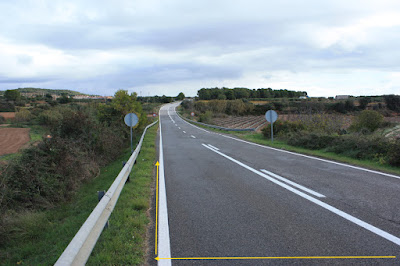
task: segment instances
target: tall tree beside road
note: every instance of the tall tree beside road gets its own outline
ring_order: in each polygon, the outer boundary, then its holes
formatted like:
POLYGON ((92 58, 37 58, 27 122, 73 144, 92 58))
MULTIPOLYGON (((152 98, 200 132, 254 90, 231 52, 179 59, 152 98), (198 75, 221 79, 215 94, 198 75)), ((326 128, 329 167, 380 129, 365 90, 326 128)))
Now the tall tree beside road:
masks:
POLYGON ((180 92, 176 98, 176 100, 184 100, 185 98, 185 96, 183 92, 180 92))

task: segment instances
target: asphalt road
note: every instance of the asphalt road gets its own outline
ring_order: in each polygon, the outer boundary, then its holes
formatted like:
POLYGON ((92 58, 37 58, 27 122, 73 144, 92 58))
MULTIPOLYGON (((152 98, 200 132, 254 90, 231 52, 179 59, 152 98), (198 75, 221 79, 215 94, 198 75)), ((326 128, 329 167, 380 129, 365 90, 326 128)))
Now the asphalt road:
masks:
POLYGON ((163 106, 160 112, 163 161, 163 176, 160 180, 160 196, 158 254, 162 258, 191 258, 224 257, 252 257, 247 259, 233 259, 159 260, 158 265, 254 265, 400 265, 400 177, 354 168, 344 165, 243 142, 228 136, 201 129, 182 120, 174 111, 176 104, 163 106), (312 257, 317 256, 396 256, 396 258, 325 258, 317 259, 292 257, 312 257), (291 257, 282 259, 271 259, 270 257, 291 257), (166 192, 163 203, 163 182, 166 192), (254 257, 269 257, 260 259, 254 257))

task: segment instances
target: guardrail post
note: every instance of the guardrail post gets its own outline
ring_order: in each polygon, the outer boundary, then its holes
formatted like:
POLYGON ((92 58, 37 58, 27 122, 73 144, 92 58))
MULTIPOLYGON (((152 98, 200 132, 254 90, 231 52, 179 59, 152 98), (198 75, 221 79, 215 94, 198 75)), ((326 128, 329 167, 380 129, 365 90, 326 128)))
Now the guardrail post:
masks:
MULTIPOLYGON (((130 172, 129 174, 125 183, 131 182, 130 181, 130 172)), ((127 162, 125 161, 122 162, 122 167, 124 167, 127 162)))
MULTIPOLYGON (((102 190, 104 191, 97 191, 98 199, 99 203, 100 201, 106 193, 106 191, 102 190)), ((109 223, 108 219, 104 227, 104 229, 108 228, 109 224, 109 223)))

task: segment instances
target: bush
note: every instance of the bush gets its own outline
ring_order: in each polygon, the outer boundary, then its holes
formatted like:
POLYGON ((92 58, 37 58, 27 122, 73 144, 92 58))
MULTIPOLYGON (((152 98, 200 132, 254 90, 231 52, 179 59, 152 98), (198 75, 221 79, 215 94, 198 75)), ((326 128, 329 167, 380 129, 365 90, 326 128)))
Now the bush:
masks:
POLYGON ((206 123, 210 123, 212 118, 212 113, 211 111, 207 111, 203 114, 200 114, 199 118, 199 122, 206 123))
POLYGON ((32 117, 31 113, 27 110, 26 109, 22 109, 18 111, 15 115, 15 121, 18 122, 28 122, 30 121, 32 117))
MULTIPOLYGON (((274 123, 273 127, 274 135, 284 137, 286 134, 298 132, 304 130, 305 128, 304 124, 298 121, 295 122, 278 120, 274 123)), ((263 135, 267 138, 271 138, 271 124, 268 124, 268 126, 262 130, 263 135)))
POLYGON ((388 162, 390 165, 399 167, 400 165, 400 139, 397 139, 391 146, 388 152, 388 162))
POLYGON ((6 119, 2 116, 0 114, 0 124, 2 124, 6 123, 6 119))
POLYGON ((98 172, 99 166, 83 151, 79 145, 74 145, 60 138, 54 138, 41 143, 36 147, 25 149, 20 158, 12 162, 4 174, 7 188, 6 205, 22 208, 45 208, 54 206, 55 203, 65 200, 78 186, 83 180, 91 177, 98 172))
POLYGON ((52 109, 54 110, 46 110, 41 113, 38 117, 39 123, 42 125, 54 126, 59 123, 63 116, 61 114, 58 110, 52 109))
POLYGON ((371 132, 373 132, 381 126, 383 122, 383 117, 379 112, 370 110, 364 110, 355 118, 351 126, 351 129, 355 131, 359 132, 366 129, 371 132))
POLYGON ((300 133, 294 134, 288 139, 288 144, 294 146, 298 146, 306 148, 315 150, 316 149, 323 149, 328 147, 337 137, 338 136, 329 135, 314 133, 302 132, 298 132, 300 133))

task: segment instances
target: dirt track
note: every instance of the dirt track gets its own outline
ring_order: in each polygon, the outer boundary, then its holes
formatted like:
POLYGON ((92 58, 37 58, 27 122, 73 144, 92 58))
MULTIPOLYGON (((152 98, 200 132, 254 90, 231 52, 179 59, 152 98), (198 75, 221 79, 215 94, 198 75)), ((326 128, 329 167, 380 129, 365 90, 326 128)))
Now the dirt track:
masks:
POLYGON ((29 134, 30 129, 28 128, 0 128, 0 156, 7 154, 17 153, 19 149, 27 143, 28 143, 30 139, 29 134))

